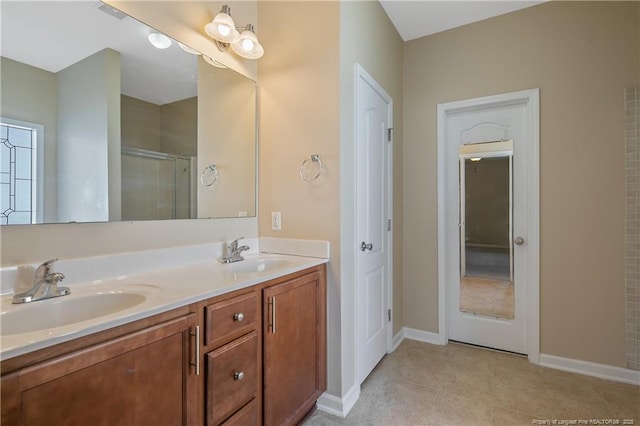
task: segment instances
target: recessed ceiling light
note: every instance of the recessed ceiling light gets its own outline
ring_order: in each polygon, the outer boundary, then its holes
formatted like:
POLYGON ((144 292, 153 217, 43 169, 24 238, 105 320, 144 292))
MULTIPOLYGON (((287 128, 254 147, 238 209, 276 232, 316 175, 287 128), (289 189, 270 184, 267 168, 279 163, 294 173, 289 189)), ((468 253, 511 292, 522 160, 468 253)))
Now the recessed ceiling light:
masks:
POLYGON ((170 38, 163 34, 159 33, 152 33, 148 35, 148 39, 151 44, 155 47, 159 49, 165 49, 169 47, 172 43, 170 38))

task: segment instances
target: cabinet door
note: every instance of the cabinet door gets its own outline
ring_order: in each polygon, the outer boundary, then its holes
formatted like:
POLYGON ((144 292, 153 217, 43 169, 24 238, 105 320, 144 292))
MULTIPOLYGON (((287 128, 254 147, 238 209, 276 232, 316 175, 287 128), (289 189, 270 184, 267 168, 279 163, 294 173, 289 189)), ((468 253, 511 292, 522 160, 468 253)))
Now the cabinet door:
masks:
POLYGON ((19 424, 26 426, 45 425, 49 426, 68 425, 139 425, 143 424, 164 425, 190 424, 194 410, 188 403, 189 397, 195 398, 197 383, 190 365, 192 340, 189 331, 195 320, 193 315, 174 320, 24 369, 18 376, 18 392, 12 399, 17 400, 19 424))
POLYGON ((317 399, 326 388, 326 288, 323 273, 315 272, 287 282, 263 289, 264 314, 264 424, 269 425, 297 424, 313 406, 317 399))

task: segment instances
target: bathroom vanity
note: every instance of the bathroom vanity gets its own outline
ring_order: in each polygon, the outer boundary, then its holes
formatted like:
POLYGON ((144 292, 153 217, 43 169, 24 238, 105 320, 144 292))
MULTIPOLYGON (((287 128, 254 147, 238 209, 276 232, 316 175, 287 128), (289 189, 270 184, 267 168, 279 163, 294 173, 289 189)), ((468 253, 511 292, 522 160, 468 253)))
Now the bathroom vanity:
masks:
MULTIPOLYGON (((233 285, 205 292, 175 281, 176 277, 192 278, 205 272, 213 280, 217 279, 213 269, 225 269, 220 265, 199 266, 162 274, 166 281, 182 287, 172 308, 158 313, 152 309, 135 313, 136 320, 112 326, 102 325, 100 330, 55 344, 32 350, 3 360, 1 366, 2 425, 178 425, 260 425, 297 424, 314 406, 317 399, 326 388, 326 265, 324 260, 307 262, 295 259, 293 268, 281 267, 281 273, 222 272, 233 285)), ((250 259, 247 264, 238 263, 236 268, 255 268, 250 259)))

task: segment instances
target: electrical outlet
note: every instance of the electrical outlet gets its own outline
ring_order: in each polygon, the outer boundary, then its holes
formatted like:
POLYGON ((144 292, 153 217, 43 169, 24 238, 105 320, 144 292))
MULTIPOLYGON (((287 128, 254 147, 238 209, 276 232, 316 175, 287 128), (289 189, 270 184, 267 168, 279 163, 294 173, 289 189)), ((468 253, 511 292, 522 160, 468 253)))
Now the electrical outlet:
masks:
POLYGON ((281 212, 272 212, 271 215, 271 229, 274 231, 280 231, 281 229, 281 212))

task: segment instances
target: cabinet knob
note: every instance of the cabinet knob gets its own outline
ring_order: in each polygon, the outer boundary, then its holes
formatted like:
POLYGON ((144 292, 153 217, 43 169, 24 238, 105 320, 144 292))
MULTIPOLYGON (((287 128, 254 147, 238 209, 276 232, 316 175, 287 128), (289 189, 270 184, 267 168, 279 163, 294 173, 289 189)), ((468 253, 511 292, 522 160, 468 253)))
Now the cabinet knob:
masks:
POLYGON ((239 381, 243 380, 244 376, 244 373, 240 371, 241 372, 235 372, 234 375, 234 379, 235 381, 239 381))
POLYGON ((233 317, 234 321, 240 322, 243 321, 244 317, 244 315, 241 311, 240 313, 235 313, 233 317))

